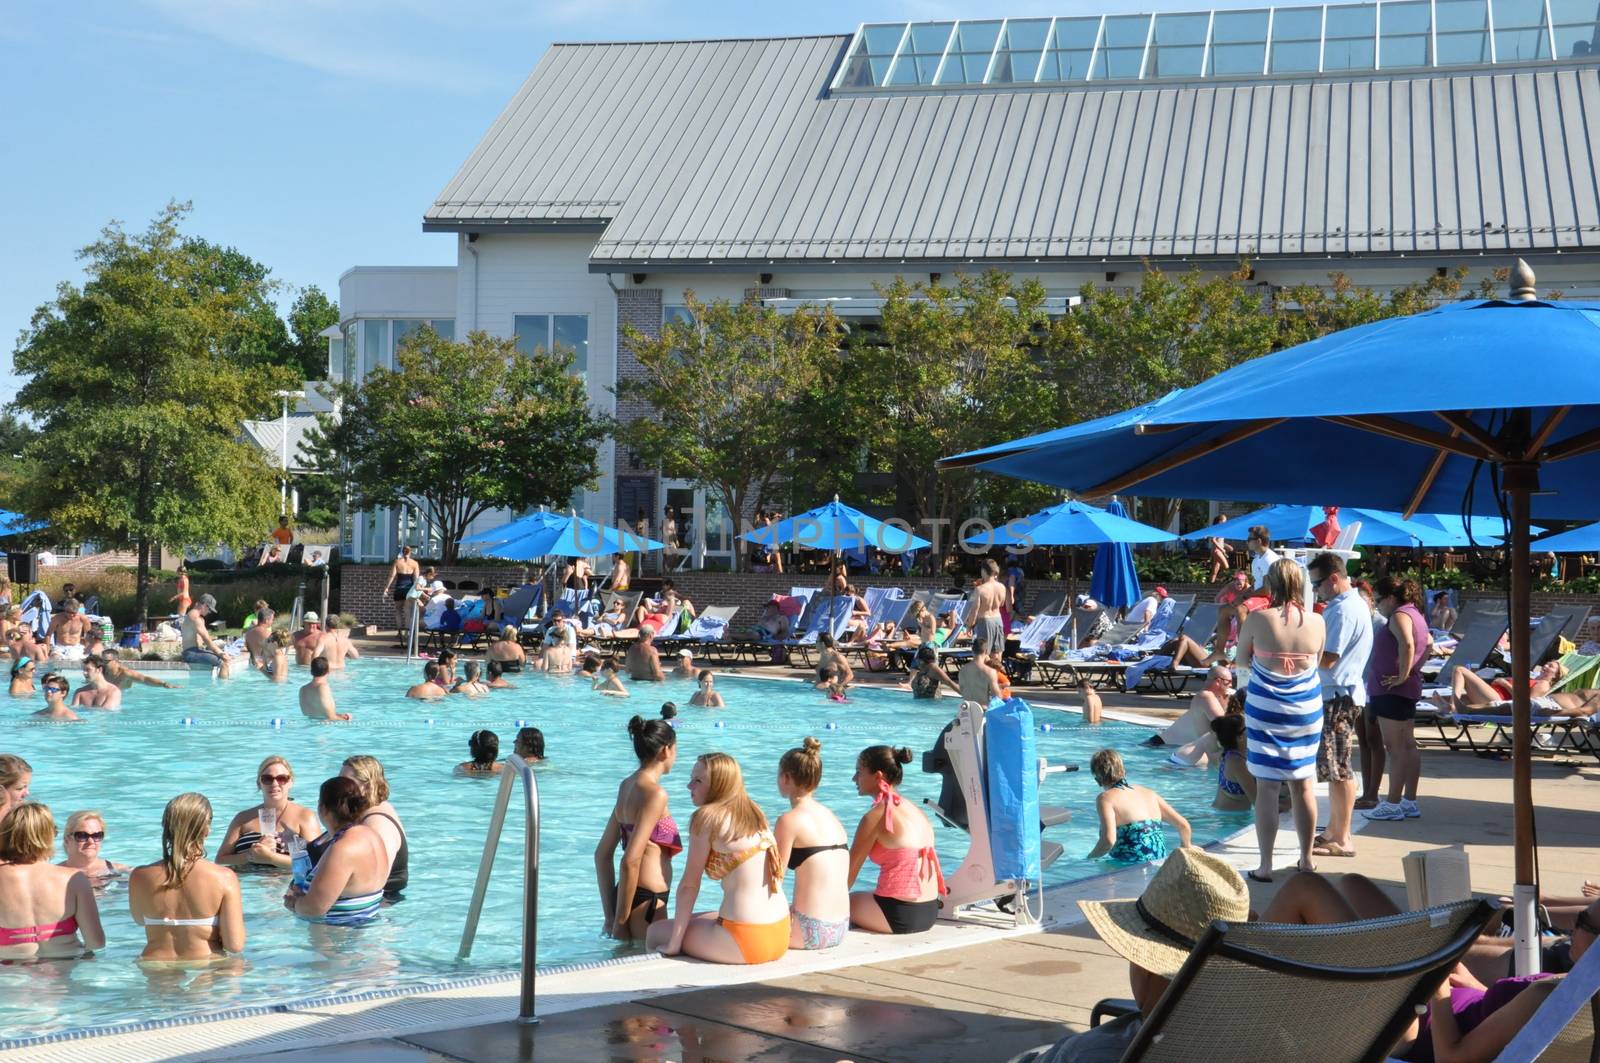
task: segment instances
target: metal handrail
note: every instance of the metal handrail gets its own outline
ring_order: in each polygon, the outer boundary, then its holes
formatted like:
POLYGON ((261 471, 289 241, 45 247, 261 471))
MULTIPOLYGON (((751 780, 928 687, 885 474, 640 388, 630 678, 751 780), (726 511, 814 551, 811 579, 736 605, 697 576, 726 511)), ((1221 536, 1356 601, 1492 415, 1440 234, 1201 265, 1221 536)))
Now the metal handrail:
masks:
POLYGON ((406 604, 409 614, 409 626, 407 642, 407 659, 412 660, 417 656, 418 633, 418 627, 422 611, 421 606, 421 599, 412 599, 408 597, 406 604))
POLYGON ((540 837, 540 813, 537 783, 531 766, 520 755, 514 754, 505 760, 458 954, 458 961, 467 959, 473 945, 510 799, 511 791, 518 777, 522 778, 527 822, 525 842, 522 953, 518 1023, 527 1025, 538 1024, 535 1012, 536 952, 540 837))

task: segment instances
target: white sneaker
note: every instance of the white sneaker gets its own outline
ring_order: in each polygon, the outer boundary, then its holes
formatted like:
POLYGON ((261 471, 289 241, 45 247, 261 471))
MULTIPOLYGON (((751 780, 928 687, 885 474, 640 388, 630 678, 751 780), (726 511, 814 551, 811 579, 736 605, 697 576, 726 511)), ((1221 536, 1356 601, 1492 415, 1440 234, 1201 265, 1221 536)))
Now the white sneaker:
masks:
POLYGON ((1363 811, 1362 815, 1368 820, 1381 821, 1399 821, 1407 818, 1404 809, 1398 804, 1386 802, 1379 803, 1375 808, 1363 811))
POLYGON ((1405 818, 1421 818, 1420 808, 1416 802, 1408 799, 1402 799, 1399 806, 1404 814, 1405 818))

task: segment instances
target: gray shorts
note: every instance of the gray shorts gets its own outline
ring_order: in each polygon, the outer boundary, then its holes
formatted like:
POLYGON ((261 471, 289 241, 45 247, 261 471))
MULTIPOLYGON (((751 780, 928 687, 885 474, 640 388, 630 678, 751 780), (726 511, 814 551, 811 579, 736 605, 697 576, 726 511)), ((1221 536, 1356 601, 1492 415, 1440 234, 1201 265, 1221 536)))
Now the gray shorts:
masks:
POLYGON ((997 652, 1003 650, 1005 639, 1004 628, 1000 617, 991 616, 978 619, 973 625, 973 652, 997 652))

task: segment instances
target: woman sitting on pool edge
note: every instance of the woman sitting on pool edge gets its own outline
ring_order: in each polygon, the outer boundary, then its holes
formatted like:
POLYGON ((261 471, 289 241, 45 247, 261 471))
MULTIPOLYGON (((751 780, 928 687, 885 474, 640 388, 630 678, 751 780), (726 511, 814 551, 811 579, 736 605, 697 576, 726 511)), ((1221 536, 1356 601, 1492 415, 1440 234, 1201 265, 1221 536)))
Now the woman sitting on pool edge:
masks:
POLYGON ((284 897, 284 906, 302 918, 332 925, 354 926, 366 923, 377 915, 384 897, 383 891, 390 864, 381 839, 372 827, 360 823, 371 803, 357 781, 339 775, 324 782, 319 791, 318 815, 329 833, 308 845, 301 860, 296 860, 295 877, 284 897))
POLYGON ((789 946, 791 923, 788 905, 781 888, 784 873, 766 817, 745 790, 738 762, 725 753, 708 753, 697 759, 689 783, 690 796, 698 807, 692 819, 689 849, 673 920, 649 927, 645 944, 670 956, 684 953, 706 961, 729 964, 760 964, 781 958, 789 946), (693 913, 702 874, 722 884, 722 903, 718 913, 693 913))
POLYGON ((1102 857, 1128 864, 1148 862, 1164 858, 1168 851, 1161 822, 1169 823, 1178 831, 1183 848, 1191 845, 1190 827, 1186 819, 1178 813, 1156 792, 1128 781, 1123 760, 1115 750, 1103 749, 1091 756, 1090 766, 1096 781, 1104 790, 1096 800, 1101 829, 1099 841, 1086 857, 1092 860, 1102 857))
POLYGON ((469 750, 471 761, 458 764, 455 769, 456 774, 481 777, 500 774, 503 765, 498 761, 499 741, 496 733, 489 730, 476 730, 469 737, 469 750))
POLYGON ((84 873, 48 863, 54 848, 55 828, 49 807, 34 801, 15 806, 0 824, 0 960, 29 960, 39 958, 77 959, 86 950, 104 949, 105 937, 91 883, 84 873))
POLYGON ((135 923, 146 928, 146 945, 140 956, 141 961, 175 962, 209 961, 245 949, 246 933, 238 875, 204 858, 205 842, 212 823, 212 806, 202 794, 186 792, 168 802, 162 818, 162 860, 134 869, 129 878, 129 910, 135 923))
POLYGON ((258 869, 272 868, 289 869, 292 863, 284 842, 290 833, 308 841, 321 833, 312 811, 289 800, 295 775, 288 762, 280 756, 270 755, 261 762, 256 774, 258 787, 262 796, 261 804, 243 810, 233 818, 214 858, 216 863, 237 868, 246 865, 258 869), (266 813, 277 822, 270 838, 263 838, 261 823, 262 813, 266 813))
POLYGON ((875 891, 850 893, 851 922, 859 928, 877 933, 906 934, 930 930, 939 915, 941 894, 948 893, 935 849, 933 830, 926 816, 913 804, 903 801, 896 788, 903 779, 902 766, 913 761, 911 749, 874 745, 859 754, 853 778, 860 796, 873 796, 873 804, 858 825, 850 850, 848 884, 853 886, 868 858, 880 868, 875 891))
POLYGON ((780 862, 795 873, 791 911, 790 948, 813 950, 828 949, 841 944, 850 925, 850 895, 846 884, 850 847, 846 831, 834 813, 814 797, 823 775, 819 740, 808 736, 800 747, 788 750, 780 760, 777 781, 779 793, 790 801, 790 809, 774 824, 780 862))
POLYGON ((654 920, 664 917, 672 880, 671 858, 683 849, 678 827, 668 811, 668 795, 660 780, 676 763, 677 733, 665 719, 646 720, 636 715, 631 718, 627 728, 640 768, 620 782, 614 807, 593 855, 605 919, 606 933, 621 940, 641 940, 654 920), (614 865, 617 846, 624 847, 619 872, 614 865))

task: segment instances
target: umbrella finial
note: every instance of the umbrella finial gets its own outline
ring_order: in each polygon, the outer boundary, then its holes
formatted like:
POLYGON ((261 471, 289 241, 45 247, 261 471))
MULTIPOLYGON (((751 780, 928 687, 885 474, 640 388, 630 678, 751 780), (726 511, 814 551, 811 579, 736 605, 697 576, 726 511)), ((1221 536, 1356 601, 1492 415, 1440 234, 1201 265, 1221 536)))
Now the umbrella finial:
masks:
POLYGON ((1522 259, 1518 258, 1510 276, 1511 290, 1511 299, 1517 301, 1531 301, 1537 298, 1534 273, 1527 263, 1522 259))

